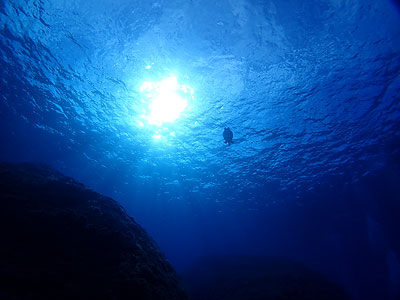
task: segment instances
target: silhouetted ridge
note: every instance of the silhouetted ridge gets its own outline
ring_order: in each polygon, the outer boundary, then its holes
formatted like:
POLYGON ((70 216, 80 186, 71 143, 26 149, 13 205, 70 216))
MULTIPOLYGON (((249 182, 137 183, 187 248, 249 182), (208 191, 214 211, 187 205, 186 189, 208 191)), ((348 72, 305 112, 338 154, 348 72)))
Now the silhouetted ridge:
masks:
POLYGON ((345 300, 349 299, 345 292, 334 283, 328 280, 319 274, 312 271, 300 264, 287 259, 271 257, 243 256, 234 255, 232 256, 211 256, 200 259, 187 270, 184 274, 184 281, 192 300, 229 300, 333 300, 345 300))
POLYGON ((103 196, 50 168, 41 165, 0 163, 0 298, 2 299, 187 299, 179 280, 171 265, 166 261, 155 243, 139 225, 113 200, 103 196))

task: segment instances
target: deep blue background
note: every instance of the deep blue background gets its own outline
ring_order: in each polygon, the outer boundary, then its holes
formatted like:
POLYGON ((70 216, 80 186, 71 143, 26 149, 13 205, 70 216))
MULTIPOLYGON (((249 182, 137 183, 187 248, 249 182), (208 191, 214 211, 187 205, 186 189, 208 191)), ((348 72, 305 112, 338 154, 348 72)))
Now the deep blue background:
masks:
POLYGON ((82 1, 0 1, 1 66, 0 97, 0 159, 7 161, 35 161, 47 163, 98 191, 117 199, 127 210, 154 238, 179 273, 199 257, 208 254, 250 254, 287 256, 323 273, 343 285, 355 299, 393 299, 400 296, 400 12, 397 1, 345 0, 245 0, 139 1, 126 0, 82 1), (190 85, 195 93, 182 117, 173 123, 160 127, 145 123, 143 127, 139 126, 143 109, 139 87, 145 80, 158 81, 172 74, 176 75, 180 83, 190 85), (222 134, 224 126, 230 126, 234 133, 235 144, 228 146, 223 143, 222 134), (152 138, 158 130, 163 137, 159 140, 152 138))

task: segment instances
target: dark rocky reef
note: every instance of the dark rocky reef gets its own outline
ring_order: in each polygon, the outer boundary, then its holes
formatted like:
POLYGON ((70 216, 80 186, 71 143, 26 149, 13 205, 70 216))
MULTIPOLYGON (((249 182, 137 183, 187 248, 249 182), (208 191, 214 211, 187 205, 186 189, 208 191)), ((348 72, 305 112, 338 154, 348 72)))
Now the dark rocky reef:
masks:
POLYGON ((169 299, 187 299, 174 269, 164 258, 156 244, 138 224, 113 200, 97 193, 47 167, 33 164, 18 164, 0 163, 0 299, 169 299))
POLYGON ((339 287, 319 274, 312 271, 302 265, 283 258, 244 256, 213 256, 211 257, 205 257, 199 260, 194 264, 183 274, 183 278, 189 293, 190 299, 195 300, 278 300, 346 300, 349 299, 345 292, 339 287))

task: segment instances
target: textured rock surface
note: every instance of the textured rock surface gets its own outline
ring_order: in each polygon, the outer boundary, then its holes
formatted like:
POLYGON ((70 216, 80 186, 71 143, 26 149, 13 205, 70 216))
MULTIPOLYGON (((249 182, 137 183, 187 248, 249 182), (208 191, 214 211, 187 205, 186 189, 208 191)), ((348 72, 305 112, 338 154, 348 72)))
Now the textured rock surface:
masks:
POLYGON ((44 166, 29 164, 11 164, 1 163, 0 171, 0 299, 187 299, 179 280, 171 265, 166 261, 155 243, 147 234, 115 201, 86 188, 72 179, 44 166))
POLYGON ((273 258, 246 256, 217 256, 213 257, 206 257, 198 261, 184 273, 184 280, 192 300, 229 300, 323 300, 345 300, 349 299, 341 288, 336 285, 317 273, 311 271, 302 265, 282 258, 273 258))

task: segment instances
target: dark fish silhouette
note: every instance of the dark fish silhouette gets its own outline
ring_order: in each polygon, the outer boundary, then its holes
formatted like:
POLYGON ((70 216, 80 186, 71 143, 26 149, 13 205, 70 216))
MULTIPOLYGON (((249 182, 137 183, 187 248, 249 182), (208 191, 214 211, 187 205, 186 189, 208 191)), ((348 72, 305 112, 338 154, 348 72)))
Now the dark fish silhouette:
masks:
POLYGON ((226 143, 230 146, 233 142, 233 133, 229 127, 225 127, 223 134, 224 140, 225 140, 224 143, 226 143))

